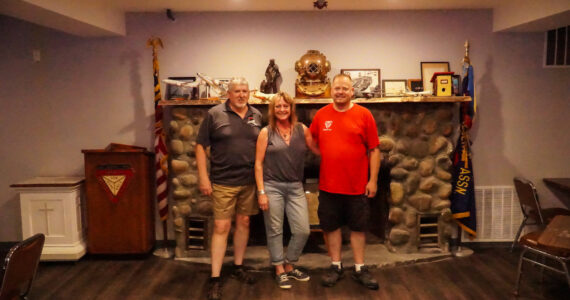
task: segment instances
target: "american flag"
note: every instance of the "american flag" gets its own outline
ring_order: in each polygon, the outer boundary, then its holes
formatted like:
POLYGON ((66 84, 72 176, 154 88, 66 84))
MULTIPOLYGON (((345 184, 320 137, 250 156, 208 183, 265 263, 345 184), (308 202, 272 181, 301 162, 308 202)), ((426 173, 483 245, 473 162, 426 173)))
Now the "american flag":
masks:
POLYGON ((163 129, 163 124, 162 120, 163 110, 162 106, 157 105, 161 99, 161 95, 159 77, 159 65, 157 55, 157 48, 163 44, 159 38, 150 38, 147 43, 153 50, 153 68, 154 90, 155 123, 154 134, 155 132, 155 144, 154 142, 155 156, 156 184, 156 191, 158 210, 161 221, 167 220, 168 216, 168 187, 167 174, 168 170, 167 159, 168 156, 163 129))

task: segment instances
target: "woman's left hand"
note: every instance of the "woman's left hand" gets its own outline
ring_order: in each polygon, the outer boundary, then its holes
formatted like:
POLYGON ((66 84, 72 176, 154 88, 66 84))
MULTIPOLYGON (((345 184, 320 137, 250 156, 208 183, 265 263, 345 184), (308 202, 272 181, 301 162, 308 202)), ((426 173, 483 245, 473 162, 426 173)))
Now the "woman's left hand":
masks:
POLYGON ((266 211, 268 208, 268 198, 266 194, 262 194, 258 195, 258 203, 261 210, 266 211))

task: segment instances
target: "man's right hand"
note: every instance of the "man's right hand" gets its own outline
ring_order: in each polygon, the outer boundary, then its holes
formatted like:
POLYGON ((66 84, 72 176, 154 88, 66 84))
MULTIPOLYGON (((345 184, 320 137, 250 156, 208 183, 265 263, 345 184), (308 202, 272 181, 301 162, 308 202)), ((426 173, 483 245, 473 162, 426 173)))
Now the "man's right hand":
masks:
POLYGON ((203 195, 210 196, 212 193, 212 188, 210 180, 206 177, 207 178, 200 178, 199 181, 199 189, 203 195))

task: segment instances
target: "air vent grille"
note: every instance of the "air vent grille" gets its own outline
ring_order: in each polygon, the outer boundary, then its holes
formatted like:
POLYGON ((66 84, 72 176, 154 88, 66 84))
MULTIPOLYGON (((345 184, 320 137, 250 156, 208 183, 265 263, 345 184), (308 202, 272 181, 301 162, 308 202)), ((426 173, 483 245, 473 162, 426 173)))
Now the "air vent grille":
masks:
MULTIPOLYGON (((475 186, 475 193, 477 216, 477 237, 473 242, 499 242, 512 241, 514 238, 523 218, 519 202, 513 186, 475 186)), ((469 241, 467 235, 463 232, 462 241, 469 241)))
POLYGON ((555 29, 550 30, 546 32, 545 45, 545 66, 550 67, 566 67, 570 66, 570 26, 562 27, 555 29))

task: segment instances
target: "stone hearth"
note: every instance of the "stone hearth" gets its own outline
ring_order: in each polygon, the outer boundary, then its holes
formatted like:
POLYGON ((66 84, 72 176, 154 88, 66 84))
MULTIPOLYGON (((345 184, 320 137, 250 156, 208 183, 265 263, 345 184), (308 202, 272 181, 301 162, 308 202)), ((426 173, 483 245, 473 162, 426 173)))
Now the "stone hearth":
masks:
MULTIPOLYGON (((453 138, 459 123, 453 119, 458 106, 453 102, 469 101, 469 97, 424 97, 422 102, 409 102, 418 98, 386 98, 374 100, 355 100, 371 111, 377 123, 380 143, 384 161, 383 165, 389 169, 390 178, 380 178, 380 180, 390 180, 389 213, 389 232, 386 237, 386 246, 390 251, 398 253, 414 253, 425 249, 446 252, 448 248, 448 242, 454 226, 451 215, 449 198, 452 189, 450 172, 452 163, 449 156, 453 149, 453 138)), ((197 171, 194 151, 195 141, 199 127, 209 108, 219 102, 195 100, 191 101, 162 101, 161 105, 167 106, 165 119, 170 120, 168 128, 169 163, 171 171, 172 194, 171 201, 177 244, 175 254, 177 258, 192 256, 192 249, 207 249, 212 225, 211 215, 212 207, 211 198, 200 195, 197 186, 197 171), (187 225, 192 222, 205 224, 202 229, 187 225)), ((297 112, 299 119, 309 125, 310 121, 318 109, 331 100, 298 100, 297 112)), ((266 104, 253 104, 266 115, 266 104)))
MULTIPOLYGON (((365 250, 366 265, 375 268, 390 267, 413 264, 414 263, 438 261, 452 257, 451 253, 427 253, 419 252, 407 254, 396 253, 389 251, 385 245, 381 244, 368 244, 365 250)), ((270 263, 269 253, 266 246, 248 246, 244 259, 244 265, 259 271, 265 270, 272 271, 273 267, 270 263)), ((300 257, 296 265, 309 270, 326 269, 330 267, 330 258, 325 251, 320 252, 304 252, 300 257)), ((209 253, 202 251, 198 252, 191 252, 189 256, 183 257, 176 257, 176 260, 180 260, 194 263, 205 264, 210 264, 210 258, 209 253)), ((348 268, 354 265, 352 250, 349 245, 342 245, 342 261, 344 266, 348 268)), ((224 259, 224 264, 231 264, 234 258, 230 255, 226 255, 224 259)), ((227 252, 231 255, 231 249, 227 252)))

